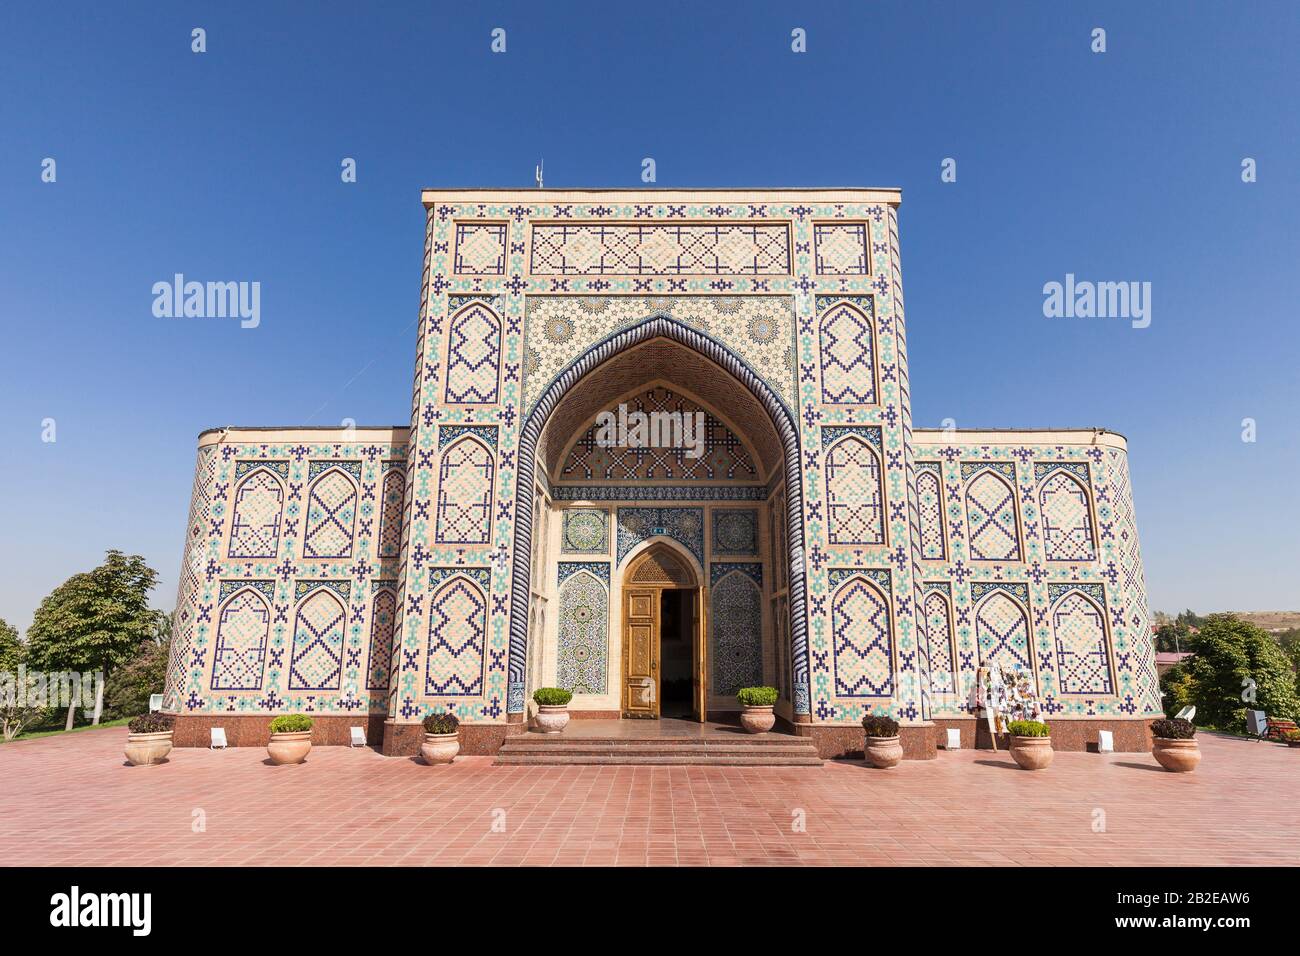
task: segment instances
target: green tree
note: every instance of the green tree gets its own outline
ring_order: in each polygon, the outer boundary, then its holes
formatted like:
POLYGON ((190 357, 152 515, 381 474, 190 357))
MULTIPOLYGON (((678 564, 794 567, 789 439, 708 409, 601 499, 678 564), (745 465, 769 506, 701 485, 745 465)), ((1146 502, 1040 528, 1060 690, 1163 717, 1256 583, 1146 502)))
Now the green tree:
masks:
POLYGON ((1185 664, 1179 663, 1168 669, 1160 678, 1159 682, 1162 695, 1162 704, 1167 717, 1173 717, 1185 706, 1196 705, 1196 684, 1185 664))
POLYGON ((1228 614, 1213 614, 1204 620, 1193 640, 1194 655, 1184 665, 1191 682, 1189 693, 1197 709, 1197 723, 1212 728, 1237 732, 1244 731, 1246 709, 1260 709, 1274 717, 1300 719, 1300 701, 1297 697, 1294 672, 1288 659, 1272 636, 1260 628, 1228 614))
POLYGON ((0 618, 0 732, 5 740, 11 740, 25 729, 46 719, 49 712, 47 707, 34 703, 38 698, 30 680, 25 678, 20 679, 19 666, 25 663, 26 647, 19 638, 17 630, 0 618))
MULTIPOLYGON (((101 670, 106 678, 133 655, 137 648, 157 634, 159 613, 149 607, 148 595, 158 576, 142 557, 109 550, 104 563, 92 571, 73 575, 41 601, 27 634, 28 666, 49 672, 101 670)), ((66 727, 71 729, 75 706, 75 695, 68 709, 66 727)), ((101 702, 97 697, 95 711, 97 720, 101 702)))
POLYGON ((24 655, 24 647, 18 636, 18 630, 0 618, 0 672, 15 672, 24 655))
POLYGON ((1154 633, 1156 652, 1174 652, 1190 650, 1192 634, 1187 623, 1169 622, 1159 626, 1154 633))
POLYGON ((115 670, 106 681, 104 693, 108 717, 112 718, 131 717, 148 712, 150 694, 163 693, 170 651, 170 639, 161 643, 151 640, 141 644, 134 658, 115 670))

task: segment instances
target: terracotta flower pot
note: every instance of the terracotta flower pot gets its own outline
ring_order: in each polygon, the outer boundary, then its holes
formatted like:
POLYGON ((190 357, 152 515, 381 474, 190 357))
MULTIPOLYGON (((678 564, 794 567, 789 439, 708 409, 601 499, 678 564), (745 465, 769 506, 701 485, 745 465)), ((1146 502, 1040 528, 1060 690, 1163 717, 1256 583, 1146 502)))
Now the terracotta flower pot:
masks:
POLYGON ((426 732, 420 749, 425 762, 431 765, 451 763, 459 752, 459 740, 458 731, 446 734, 434 734, 426 732))
POLYGON ((1046 737, 1032 737, 1012 736, 1010 750, 1011 755, 1015 761, 1022 769, 1031 770, 1039 770, 1044 769, 1052 763, 1053 753, 1050 736, 1046 737))
POLYGON ((129 733, 125 751, 126 758, 132 766, 147 766, 162 762, 173 747, 173 731, 150 733, 129 733))
POLYGON ((566 705, 550 705, 540 704, 538 712, 535 716, 536 728, 540 733, 561 733, 571 719, 566 705))
POLYGON ((1153 741, 1153 756, 1164 769, 1171 772, 1192 772, 1202 759, 1196 738, 1178 739, 1155 737, 1153 741))
POLYGON ((742 705, 742 710, 740 716, 740 721, 744 729, 750 733, 764 733, 770 731, 775 725, 774 705, 765 706, 759 705, 742 705))
POLYGON ((866 737, 865 754, 867 762, 878 769, 886 769, 891 768, 899 764, 904 756, 899 735, 889 737, 866 737))
POLYGON ((268 749, 268 753, 273 763, 277 765, 298 764, 304 762, 311 748, 311 730, 298 732, 271 733, 268 749))

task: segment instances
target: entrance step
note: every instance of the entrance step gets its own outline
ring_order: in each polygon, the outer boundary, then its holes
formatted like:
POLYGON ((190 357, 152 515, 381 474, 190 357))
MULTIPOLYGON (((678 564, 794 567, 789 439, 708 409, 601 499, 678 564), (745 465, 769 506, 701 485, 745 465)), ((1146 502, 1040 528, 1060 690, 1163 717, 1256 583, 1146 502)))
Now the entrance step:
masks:
POLYGON ((688 737, 605 738, 527 733, 506 738, 497 755, 496 765, 700 765, 731 766, 819 766, 823 764, 811 739, 784 735, 688 737))

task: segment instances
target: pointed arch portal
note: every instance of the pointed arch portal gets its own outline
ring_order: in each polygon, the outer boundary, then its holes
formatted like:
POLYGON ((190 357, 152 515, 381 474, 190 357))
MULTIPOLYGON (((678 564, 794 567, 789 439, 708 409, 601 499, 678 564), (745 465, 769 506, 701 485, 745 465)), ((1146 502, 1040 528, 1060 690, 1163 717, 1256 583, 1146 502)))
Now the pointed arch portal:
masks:
POLYGON ((806 715, 810 712, 809 674, 806 621, 806 575, 804 558, 803 475, 799 465, 799 433, 794 415, 770 386, 740 357, 720 342, 664 313, 657 313, 600 341, 557 374, 525 415, 520 434, 515 503, 515 531, 510 613, 507 711, 513 715, 524 712, 530 597, 532 587, 534 538, 532 489, 536 481, 538 452, 547 424, 568 394, 601 366, 625 352, 661 338, 693 352, 754 399, 774 433, 774 458, 780 458, 772 472, 785 480, 784 513, 772 519, 782 521, 789 552, 789 637, 791 698, 795 715, 806 715))

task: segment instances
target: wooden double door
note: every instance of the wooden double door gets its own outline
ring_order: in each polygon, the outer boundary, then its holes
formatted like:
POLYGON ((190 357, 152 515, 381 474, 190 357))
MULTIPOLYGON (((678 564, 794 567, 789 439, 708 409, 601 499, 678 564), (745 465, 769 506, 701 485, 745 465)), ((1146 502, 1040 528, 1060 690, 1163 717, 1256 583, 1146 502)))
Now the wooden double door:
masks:
MULTIPOLYGON (((652 550, 628 568, 623 591, 622 717, 658 719, 663 713, 665 678, 665 650, 677 655, 688 647, 691 691, 689 716, 702 722, 707 719, 708 682, 705 607, 703 590, 694 583, 694 574, 669 552, 656 552, 652 550), (671 630, 674 644, 681 643, 679 648, 665 647, 665 629, 671 630), (665 607, 677 610, 671 621, 665 620, 665 607)), ((675 656, 673 668, 681 668, 683 662, 675 656)))

